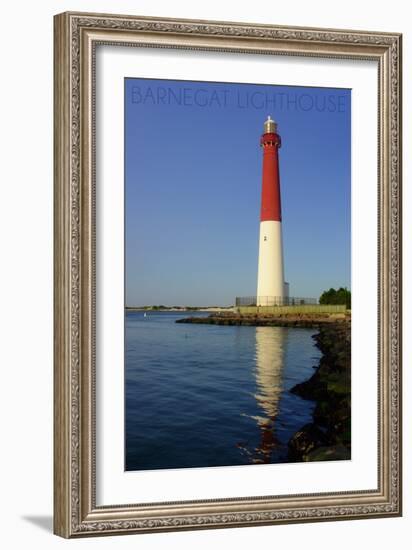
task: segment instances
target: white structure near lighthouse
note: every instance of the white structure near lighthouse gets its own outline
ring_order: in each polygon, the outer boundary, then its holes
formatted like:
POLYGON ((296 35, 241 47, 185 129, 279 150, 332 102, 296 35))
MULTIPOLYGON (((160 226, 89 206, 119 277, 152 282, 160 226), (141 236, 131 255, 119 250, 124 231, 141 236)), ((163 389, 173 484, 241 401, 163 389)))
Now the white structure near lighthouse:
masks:
POLYGON ((257 306, 266 306, 282 305, 286 303, 289 296, 288 283, 285 283, 284 274, 281 203, 279 165, 278 151, 281 146, 281 139, 278 133, 276 122, 269 117, 264 124, 264 131, 260 141, 263 152, 262 187, 261 202, 259 248, 257 294, 257 306))

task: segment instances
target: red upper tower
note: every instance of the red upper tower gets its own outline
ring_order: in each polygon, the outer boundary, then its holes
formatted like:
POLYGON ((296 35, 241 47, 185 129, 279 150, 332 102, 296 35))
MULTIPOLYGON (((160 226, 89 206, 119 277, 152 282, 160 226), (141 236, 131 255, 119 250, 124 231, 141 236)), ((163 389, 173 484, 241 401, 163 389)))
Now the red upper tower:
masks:
POLYGON ((279 167, 278 150, 281 146, 281 139, 277 132, 277 125, 269 116, 265 122, 264 127, 264 132, 261 137, 260 144, 263 149, 262 195, 261 202, 261 221, 281 221, 281 207, 280 184, 279 167))

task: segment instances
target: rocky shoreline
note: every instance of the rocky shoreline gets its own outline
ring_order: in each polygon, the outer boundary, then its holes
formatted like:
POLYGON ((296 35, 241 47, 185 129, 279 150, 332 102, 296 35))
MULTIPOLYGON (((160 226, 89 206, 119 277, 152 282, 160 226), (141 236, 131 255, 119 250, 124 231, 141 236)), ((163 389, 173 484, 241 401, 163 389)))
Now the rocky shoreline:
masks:
POLYGON ((328 326, 324 325, 319 328, 319 332, 313 336, 322 354, 319 365, 310 379, 293 387, 291 392, 305 399, 316 401, 312 422, 304 426, 293 435, 288 444, 288 459, 293 462, 327 460, 351 459, 351 324, 349 319, 347 322, 328 326))

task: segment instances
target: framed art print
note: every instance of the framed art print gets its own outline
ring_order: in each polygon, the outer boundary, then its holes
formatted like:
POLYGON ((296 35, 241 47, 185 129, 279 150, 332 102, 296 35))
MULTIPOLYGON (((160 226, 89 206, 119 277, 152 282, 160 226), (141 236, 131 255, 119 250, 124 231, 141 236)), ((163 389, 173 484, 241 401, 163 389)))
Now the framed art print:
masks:
POLYGON ((401 38, 398 34, 64 12, 55 17, 55 534, 67 537, 390 516, 401 514, 400 354, 401 292, 401 38))

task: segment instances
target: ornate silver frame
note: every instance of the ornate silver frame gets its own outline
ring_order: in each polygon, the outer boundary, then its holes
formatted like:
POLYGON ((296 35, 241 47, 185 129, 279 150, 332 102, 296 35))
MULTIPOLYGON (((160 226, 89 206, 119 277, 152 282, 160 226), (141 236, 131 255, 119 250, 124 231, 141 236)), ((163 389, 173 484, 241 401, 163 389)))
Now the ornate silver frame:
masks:
POLYGON ((54 453, 54 532, 65 537, 261 525, 284 523, 394 516, 401 515, 401 34, 286 27, 226 22, 183 20, 80 13, 63 13, 55 17, 55 168, 55 280, 54 453), (378 489, 373 491, 265 497, 111 506, 96 506, 94 423, 94 333, 95 299, 94 294, 95 248, 94 201, 94 53, 96 44, 109 44, 251 53, 375 60, 378 64, 379 132, 378 140, 379 222, 378 242, 379 312, 379 402, 378 489))

